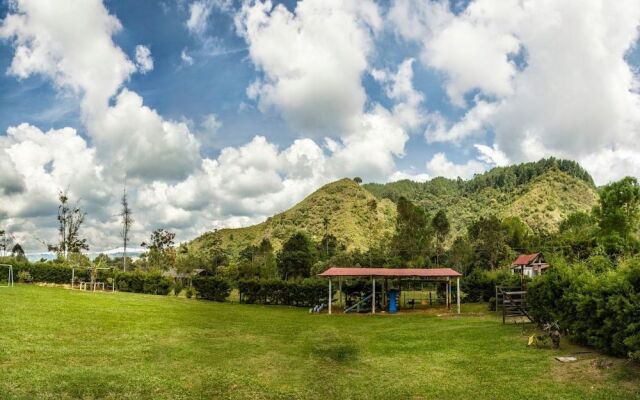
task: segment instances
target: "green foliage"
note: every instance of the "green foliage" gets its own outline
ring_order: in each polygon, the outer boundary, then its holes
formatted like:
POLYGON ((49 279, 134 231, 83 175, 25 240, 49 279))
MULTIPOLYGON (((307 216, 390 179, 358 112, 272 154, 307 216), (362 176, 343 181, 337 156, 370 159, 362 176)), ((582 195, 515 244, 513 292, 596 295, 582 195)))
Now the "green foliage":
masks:
POLYGON ((30 283, 34 280, 33 279, 29 271, 25 270, 22 270, 18 272, 18 278, 19 282, 26 283, 30 283))
POLYGON ((121 272, 116 275, 116 287, 118 291, 141 293, 161 295, 166 295, 170 293, 173 283, 169 278, 163 276, 160 272, 154 271, 149 272, 135 271, 133 272, 121 272))
POLYGON ((371 246, 380 242, 385 235, 392 234, 395 229, 396 208, 392 201, 386 200, 378 200, 369 192, 351 179, 343 179, 324 186, 285 212, 272 216, 262 223, 250 227, 234 229, 224 229, 207 233, 193 240, 189 245, 190 252, 216 246, 215 240, 219 240, 219 245, 229 256, 230 262, 237 260, 239 253, 250 245, 259 246, 263 238, 269 240, 274 252, 278 252, 287 240, 296 233, 303 232, 315 243, 320 242, 324 236, 329 235, 336 238, 337 246, 348 251, 357 250, 365 251, 371 246))
POLYGON ((242 280, 238 282, 238 289, 240 294, 240 298, 243 303, 256 304, 286 305, 310 307, 326 301, 327 295, 327 283, 316 279, 308 279, 296 281, 268 280, 242 280))
POLYGON ((611 183, 602 188, 600 195, 600 201, 598 206, 594 207, 593 213, 597 221, 600 228, 600 235, 604 238, 603 242, 607 249, 609 254, 619 254, 624 251, 627 246, 632 245, 637 245, 637 239, 635 235, 640 217, 640 186, 636 178, 631 177, 627 177, 619 181, 611 183))
POLYGON ((231 289, 229 284, 226 280, 210 276, 198 276, 193 278, 192 284, 196 291, 197 298, 216 301, 225 301, 229 294, 231 289))
POLYGON ((392 243, 392 250, 394 255, 398 257, 402 262, 411 264, 415 266, 426 266, 433 235, 426 213, 419 207, 415 205, 406 199, 402 197, 398 200, 397 207, 397 212, 396 233, 392 243))
POLYGON ((468 229, 468 236, 474 250, 474 260, 476 268, 493 270, 500 266, 503 261, 513 259, 513 253, 507 243, 508 235, 501 222, 495 215, 486 217, 482 217, 470 225, 468 229))
POLYGON ((635 258, 622 262, 617 268, 601 272, 603 265, 594 266, 587 264, 564 265, 560 263, 540 277, 535 278, 528 288, 528 299, 532 315, 540 323, 557 320, 562 328, 568 331, 572 339, 580 343, 595 347, 612 355, 636 357, 640 349, 640 321, 637 314, 640 309, 640 258, 635 258))
MULTIPOLYGON (((475 270, 461 280, 461 289, 466 295, 466 301, 477 302, 495 300, 496 285, 511 287, 521 286, 520 276, 511 273, 509 270, 501 269, 502 270, 488 271, 475 270)), ((490 306, 494 305, 492 301, 490 306)))
POLYGON ((314 249, 310 240, 305 234, 299 232, 295 234, 284 244, 282 249, 277 256, 277 263, 279 272, 281 277, 286 280, 291 278, 302 277, 309 277, 314 261, 315 255, 314 249))
POLYGON ((520 218, 532 232, 545 234, 554 232, 562 219, 572 212, 589 210, 596 204, 597 196, 591 177, 576 162, 559 160, 551 158, 536 162, 492 169, 467 181, 461 179, 453 180, 440 177, 426 182, 414 182, 406 180, 384 184, 366 184, 365 187, 379 198, 387 198, 397 202, 400 197, 404 197, 425 209, 427 213, 434 214, 439 210, 445 209, 450 217, 455 216, 451 221, 452 238, 463 234, 469 224, 481 217, 493 214, 502 219, 513 216, 520 218))
POLYGON ((183 290, 183 287, 184 289, 182 282, 179 280, 177 280, 174 285, 173 290, 175 295, 178 297, 183 290))

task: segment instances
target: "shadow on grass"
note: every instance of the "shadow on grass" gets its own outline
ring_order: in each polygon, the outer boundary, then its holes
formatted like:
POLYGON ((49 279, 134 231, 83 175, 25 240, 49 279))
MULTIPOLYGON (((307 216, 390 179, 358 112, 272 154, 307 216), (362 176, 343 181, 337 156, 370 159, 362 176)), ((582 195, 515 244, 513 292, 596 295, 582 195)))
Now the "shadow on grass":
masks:
POLYGON ((330 361, 338 363, 349 363, 357 360, 360 352, 359 347, 355 340, 348 336, 341 335, 333 330, 328 330, 323 332, 320 332, 312 338, 308 338, 308 350, 311 355, 325 361, 330 361))

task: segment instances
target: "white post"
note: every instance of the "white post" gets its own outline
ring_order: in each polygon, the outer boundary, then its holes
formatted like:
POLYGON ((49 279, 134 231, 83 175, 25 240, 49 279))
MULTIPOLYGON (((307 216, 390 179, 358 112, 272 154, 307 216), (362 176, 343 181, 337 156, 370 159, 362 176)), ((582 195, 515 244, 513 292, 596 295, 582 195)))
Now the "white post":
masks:
POLYGON ((460 296, 460 279, 458 276, 456 280, 457 288, 457 311, 459 315, 461 313, 460 296))
POLYGON ((447 280, 445 283, 445 297, 446 307, 449 308, 449 286, 448 277, 447 280))
POLYGON ((376 279, 372 278, 372 314, 375 314, 375 280, 376 279))
POLYGON ((332 311, 332 281, 330 277, 329 279, 329 290, 328 309, 328 314, 331 315, 332 311))
POLYGON ((74 287, 75 270, 75 267, 72 267, 72 272, 71 285, 71 289, 75 288, 74 287))

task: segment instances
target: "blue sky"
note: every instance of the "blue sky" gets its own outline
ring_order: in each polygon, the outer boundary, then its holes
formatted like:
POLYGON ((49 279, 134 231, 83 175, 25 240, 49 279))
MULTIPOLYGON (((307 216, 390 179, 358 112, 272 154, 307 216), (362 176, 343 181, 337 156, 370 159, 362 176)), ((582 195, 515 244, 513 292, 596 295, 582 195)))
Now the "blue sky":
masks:
POLYGON ((56 193, 64 188, 88 210, 87 230, 94 248, 117 247, 118 199, 126 175, 133 208, 138 211, 133 235, 140 241, 155 227, 168 227, 183 241, 212 228, 252 224, 289 207, 326 182, 346 176, 362 176, 366 181, 423 180, 439 176, 468 178, 494 167, 552 156, 579 160, 600 184, 628 175, 640 175, 640 98, 638 91, 640 5, 632 0, 611 3, 603 0, 527 3, 516 1, 367 1, 313 0, 278 2, 219 0, 101 1, 45 3, 34 0, 0 1, 0 186, 3 193, 0 210, 3 225, 29 248, 37 248, 40 239, 55 237, 56 193))

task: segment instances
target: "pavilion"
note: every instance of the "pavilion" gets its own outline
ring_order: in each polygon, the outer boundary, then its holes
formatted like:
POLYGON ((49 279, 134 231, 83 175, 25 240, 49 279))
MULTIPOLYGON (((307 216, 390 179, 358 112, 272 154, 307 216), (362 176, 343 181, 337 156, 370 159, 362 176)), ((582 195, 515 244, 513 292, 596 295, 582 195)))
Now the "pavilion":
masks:
MULTIPOLYGON (((460 278, 461 274, 450 268, 434 268, 430 269, 424 268, 355 268, 331 267, 318 276, 328 278, 329 284, 329 299, 333 299, 332 284, 332 278, 338 278, 340 286, 342 278, 370 278, 372 281, 372 314, 375 314, 375 284, 376 278, 381 279, 385 279, 385 283, 388 279, 397 279, 401 283, 403 279, 415 279, 436 281, 440 281, 446 283, 446 304, 449 309, 451 306, 451 282, 452 278, 456 278, 456 293, 457 313, 460 314, 460 278)), ((328 313, 332 314, 332 300, 328 301, 328 313)))

